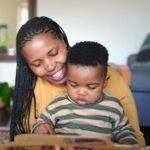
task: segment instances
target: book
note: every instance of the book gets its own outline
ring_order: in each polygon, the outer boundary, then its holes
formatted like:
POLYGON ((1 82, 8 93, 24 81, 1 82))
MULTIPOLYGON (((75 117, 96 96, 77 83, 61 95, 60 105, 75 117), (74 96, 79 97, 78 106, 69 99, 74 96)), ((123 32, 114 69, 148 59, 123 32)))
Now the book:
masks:
POLYGON ((109 150, 141 150, 141 148, 136 146, 126 145, 115 145, 109 138, 103 137, 89 137, 79 136, 61 135, 49 135, 31 134, 22 134, 16 136, 14 142, 1 142, 0 145, 0 150, 42 150, 44 149, 49 150, 53 149, 60 150, 64 149, 67 150, 109 150))

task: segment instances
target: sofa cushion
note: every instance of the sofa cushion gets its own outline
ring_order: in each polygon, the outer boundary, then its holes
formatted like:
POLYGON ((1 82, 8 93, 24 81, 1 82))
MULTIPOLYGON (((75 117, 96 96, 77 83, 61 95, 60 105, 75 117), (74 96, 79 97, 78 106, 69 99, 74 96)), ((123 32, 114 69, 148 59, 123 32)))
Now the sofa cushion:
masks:
POLYGON ((148 49, 146 49, 139 52, 136 59, 138 61, 145 61, 143 62, 148 61, 150 61, 150 48, 148 49))
POLYGON ((144 41, 138 54, 137 53, 137 57, 136 60, 139 61, 143 61, 141 62, 146 61, 150 61, 150 33, 148 33, 148 34, 144 41))
POLYGON ((131 63, 130 66, 129 66, 132 72, 137 72, 135 71, 141 72, 139 71, 144 72, 148 72, 150 75, 150 61, 141 62, 137 61, 135 61, 131 63))
POLYGON ((150 76, 148 72, 144 72, 136 70, 135 72, 134 70, 134 74, 132 71, 132 77, 131 86, 131 90, 135 92, 139 92, 150 93, 150 76))

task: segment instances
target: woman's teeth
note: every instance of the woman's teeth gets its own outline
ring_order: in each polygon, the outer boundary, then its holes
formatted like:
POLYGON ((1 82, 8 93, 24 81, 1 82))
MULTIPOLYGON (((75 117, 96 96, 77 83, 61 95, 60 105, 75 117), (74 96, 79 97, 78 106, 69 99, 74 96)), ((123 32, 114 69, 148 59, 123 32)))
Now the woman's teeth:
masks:
POLYGON ((52 76, 50 77, 54 80, 61 80, 64 76, 64 70, 62 69, 60 70, 52 76))

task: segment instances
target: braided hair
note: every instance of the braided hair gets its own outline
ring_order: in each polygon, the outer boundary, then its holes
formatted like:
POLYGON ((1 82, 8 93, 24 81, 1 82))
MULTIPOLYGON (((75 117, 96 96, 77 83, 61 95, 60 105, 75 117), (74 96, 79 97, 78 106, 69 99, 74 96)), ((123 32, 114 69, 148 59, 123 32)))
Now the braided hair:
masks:
POLYGON ((35 17, 25 23, 20 29, 17 34, 16 44, 17 62, 16 76, 15 85, 15 92, 13 98, 13 106, 11 118, 10 133, 10 140, 13 141, 15 135, 23 133, 29 133, 30 131, 30 124, 29 119, 30 121, 30 115, 31 105, 33 102, 34 106, 35 118, 37 118, 36 111, 36 99, 34 93, 35 85, 37 77, 34 74, 29 67, 25 59, 22 54, 22 48, 25 46, 26 42, 31 41, 33 37, 41 33, 45 33, 49 32, 55 36, 56 38, 60 39, 64 38, 63 39, 66 44, 68 50, 69 49, 69 45, 68 40, 64 31, 63 30, 56 22, 49 18, 45 17, 35 17))

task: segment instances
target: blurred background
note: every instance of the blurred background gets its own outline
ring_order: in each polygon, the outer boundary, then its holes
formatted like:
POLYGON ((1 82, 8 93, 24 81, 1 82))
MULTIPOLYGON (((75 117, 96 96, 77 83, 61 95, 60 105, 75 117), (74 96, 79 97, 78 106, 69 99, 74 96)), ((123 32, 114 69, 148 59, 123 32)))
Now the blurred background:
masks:
POLYGON ((150 0, 74 0, 17 0, 0 0, 0 83, 5 86, 0 88, 4 89, 8 89, 9 92, 14 90, 15 78, 16 62, 15 50, 16 52, 16 33, 22 24, 34 16, 46 16, 51 18, 57 22, 65 30, 71 46, 77 42, 88 40, 96 41, 106 46, 109 52, 109 62, 122 73, 122 74, 128 81, 127 83, 130 87, 135 98, 139 114, 140 123, 141 127, 147 127, 142 129, 147 137, 147 144, 150 138, 147 131, 149 130, 150 124, 150 117, 149 113, 150 101, 150 34, 150 0))

